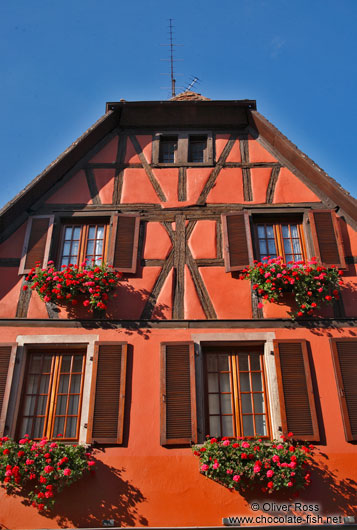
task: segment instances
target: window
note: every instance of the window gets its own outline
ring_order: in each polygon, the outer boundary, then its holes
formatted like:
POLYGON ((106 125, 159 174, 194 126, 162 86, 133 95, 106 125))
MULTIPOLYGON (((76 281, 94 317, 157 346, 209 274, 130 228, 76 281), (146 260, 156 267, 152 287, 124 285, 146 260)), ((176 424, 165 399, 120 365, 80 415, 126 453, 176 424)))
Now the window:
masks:
POLYGON ((82 398, 83 381, 85 362, 85 351, 57 351, 53 352, 34 350, 29 351, 20 417, 18 425, 18 436, 22 437, 26 432, 31 438, 39 439, 45 436, 50 439, 55 438, 62 434, 64 440, 77 440, 79 435, 79 421, 82 398))
POLYGON ((315 403, 314 387, 312 383, 311 369, 307 342, 301 339, 289 340, 275 340, 267 333, 265 342, 261 342, 261 332, 252 334, 260 340, 223 342, 202 342, 195 347, 194 342, 174 342, 161 344, 161 445, 189 445, 193 442, 204 441, 206 435, 212 436, 277 438, 281 432, 285 435, 293 431, 295 439, 315 441, 320 439, 315 403))
POLYGON ((78 224, 64 225, 63 230, 63 240, 60 257, 60 266, 65 265, 74 264, 78 265, 85 261, 89 264, 93 263, 100 265, 105 256, 107 233, 107 224, 101 223, 99 224, 78 224))
POLYGON ((57 342, 49 343, 50 335, 31 336, 19 336, 19 343, 11 344, 0 344, 0 436, 23 437, 25 433, 36 440, 45 436, 49 439, 57 438, 60 433, 64 440, 69 442, 78 441, 82 443, 121 444, 123 437, 126 379, 127 342, 96 342, 93 335, 63 336, 51 336, 57 342))
POLYGON ((160 139, 160 144, 159 163, 166 163, 170 164, 176 162, 176 158, 178 138, 177 136, 162 136, 160 139))
POLYGON ((247 211, 233 212, 222 214, 223 250, 226 272, 239 271, 253 263, 254 255, 258 260, 268 255, 275 258, 278 254, 283 257, 285 261, 307 260, 309 256, 306 251, 303 224, 312 237, 313 245, 310 249, 311 255, 316 255, 321 264, 327 267, 336 266, 340 268, 346 268, 338 218, 333 210, 318 210, 318 209, 292 216, 287 212, 271 215, 251 214, 247 211), (255 249, 253 254, 253 242, 255 249))
POLYGON ((155 135, 153 143, 152 158, 153 164, 164 165, 194 166, 197 165, 213 165, 213 137, 211 132, 203 133, 191 134, 187 132, 181 132, 179 133, 172 133, 163 134, 159 133, 155 135))
POLYGON ((195 163, 201 163, 205 162, 205 158, 207 145, 207 136, 199 136, 193 135, 195 136, 189 136, 189 146, 188 161, 195 163))
POLYGON ((260 261, 265 255, 275 259, 278 256, 282 256, 285 262, 303 260, 305 257, 302 226, 301 222, 290 220, 284 222, 268 220, 264 222, 256 222, 255 226, 256 242, 257 256, 260 261))
POLYGON ((90 264, 101 264, 103 261, 119 271, 130 273, 136 273, 140 221, 140 217, 135 214, 114 213, 104 218, 99 216, 65 219, 58 219, 57 225, 61 226, 60 237, 52 237, 54 221, 54 215, 29 217, 19 270, 19 274, 28 274, 33 267, 39 262, 42 267, 46 267, 49 259, 55 260, 57 266, 73 264, 80 265, 85 259, 90 264))
POLYGON ((266 408, 266 391, 265 387, 263 353, 262 348, 237 348, 228 347, 222 348, 207 349, 204 353, 205 366, 206 402, 206 432, 212 436, 245 437, 252 437, 256 436, 267 437, 269 433, 266 408))

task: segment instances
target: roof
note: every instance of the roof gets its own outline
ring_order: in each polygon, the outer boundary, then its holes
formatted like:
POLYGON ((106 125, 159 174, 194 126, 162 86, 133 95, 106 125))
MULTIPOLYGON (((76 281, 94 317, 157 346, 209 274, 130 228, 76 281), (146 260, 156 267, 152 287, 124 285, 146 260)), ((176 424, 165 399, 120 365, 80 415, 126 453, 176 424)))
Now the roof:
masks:
POLYGON ((263 116, 256 111, 256 104, 255 100, 212 101, 196 93, 186 91, 170 101, 110 102, 106 104, 106 114, 102 117, 70 146, 51 164, 0 210, 0 229, 2 233, 0 241, 5 239, 35 211, 34 205, 56 185, 60 185, 60 181, 67 172, 74 169, 91 150, 110 133, 120 127, 134 126, 153 127, 198 126, 210 128, 221 127, 240 129, 247 131, 267 144, 271 150, 284 159, 284 163, 312 189, 328 207, 337 209, 353 227, 357 229, 357 201, 341 186, 289 140, 263 116))
POLYGON ((191 91, 187 90, 171 98, 170 101, 211 101, 210 99, 205 97, 198 93, 191 91))

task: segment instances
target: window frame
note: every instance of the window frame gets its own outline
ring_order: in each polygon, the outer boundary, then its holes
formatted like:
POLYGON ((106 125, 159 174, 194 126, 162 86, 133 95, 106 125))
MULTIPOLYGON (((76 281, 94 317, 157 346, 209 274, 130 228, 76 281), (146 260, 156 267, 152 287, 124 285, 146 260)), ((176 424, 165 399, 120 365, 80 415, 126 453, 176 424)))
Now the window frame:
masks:
MULTIPOLYGON (((80 226, 81 228, 77 261, 76 263, 70 262, 74 265, 80 266, 86 258, 86 254, 88 242, 88 236, 90 225, 104 225, 103 252, 101 262, 105 264, 108 259, 110 228, 110 219, 103 217, 92 217, 81 218, 83 219, 73 218, 67 219, 65 218, 61 219, 60 234, 58 252, 57 251, 56 262, 59 269, 62 265, 63 251, 65 240, 65 232, 67 227, 74 226, 72 227, 80 226)), ((93 262, 89 260, 86 265, 92 265, 93 262)))
POLYGON ((35 439, 41 439, 44 435, 49 439, 59 439, 52 436, 53 432, 56 415, 56 408, 58 397, 59 383, 59 379, 62 360, 66 355, 74 355, 77 353, 83 356, 81 377, 81 381, 78 406, 78 418, 75 437, 65 437, 64 433, 62 434, 61 441, 72 443, 78 442, 80 435, 81 418, 82 412, 83 394, 86 371, 86 355, 87 353, 85 345, 74 345, 66 348, 62 346, 55 347, 52 345, 47 346, 42 344, 36 347, 28 347, 27 352, 24 370, 23 380, 20 393, 20 400, 19 409, 16 421, 15 433, 17 438, 23 435, 20 431, 20 423, 24 416, 25 398, 25 388, 30 367, 31 357, 37 353, 47 352, 55 358, 51 362, 50 378, 48 386, 48 395, 46 407, 43 431, 41 438, 32 438, 35 439), (56 362, 56 357, 61 358, 61 363, 56 362))
POLYGON ((152 160, 152 165, 159 167, 203 167, 207 166, 209 167, 214 165, 214 148, 213 135, 212 131, 205 130, 181 131, 177 131, 168 130, 155 133, 153 137, 152 160), (175 160, 174 162, 165 163, 160 161, 160 145, 161 139, 166 137, 177 137, 177 146, 175 160), (206 146, 204 150, 204 160, 201 162, 195 162, 189 161, 189 145, 190 137, 196 137, 206 137, 206 146))
MULTIPOLYGON (((269 224, 273 225, 274 238, 277 256, 281 256, 286 264, 287 262, 284 247, 284 240, 282 232, 282 224, 296 224, 299 236, 299 240, 301 249, 301 260, 307 261, 308 255, 306 241, 306 237, 304 229, 304 223, 303 212, 300 216, 296 214, 271 214, 261 214, 252 216, 252 231, 254 251, 257 260, 261 261, 264 255, 261 255, 259 247, 258 225, 262 224, 266 225, 269 224)), ((265 255, 269 257, 269 253, 265 255)))
MULTIPOLYGON (((202 348, 204 385, 203 384, 204 413, 205 433, 215 436, 210 433, 209 420, 210 415, 209 413, 207 355, 212 353, 218 355, 228 355, 228 358, 235 357, 232 367, 230 377, 232 401, 233 436, 228 436, 221 432, 221 436, 226 436, 229 438, 238 438, 243 436, 246 439, 253 439, 257 437, 268 440, 272 438, 271 419, 269 397, 269 390, 267 378, 264 347, 264 342, 258 343, 251 341, 248 343, 243 342, 225 343, 221 343, 213 346, 205 344, 202 348), (243 434, 243 420, 242 403, 240 397, 241 392, 238 380, 240 374, 239 365, 236 360, 240 353, 250 353, 259 354, 260 358, 262 379, 262 393, 264 397, 265 413, 258 415, 265 415, 266 419, 266 435, 259 434, 250 436, 243 434)), ((254 399, 252 402, 252 416, 254 416, 254 399)), ((256 372, 255 370, 248 370, 247 373, 256 372)), ((250 395, 254 394, 252 389, 250 395)), ((221 417, 221 414, 216 415, 221 417)))

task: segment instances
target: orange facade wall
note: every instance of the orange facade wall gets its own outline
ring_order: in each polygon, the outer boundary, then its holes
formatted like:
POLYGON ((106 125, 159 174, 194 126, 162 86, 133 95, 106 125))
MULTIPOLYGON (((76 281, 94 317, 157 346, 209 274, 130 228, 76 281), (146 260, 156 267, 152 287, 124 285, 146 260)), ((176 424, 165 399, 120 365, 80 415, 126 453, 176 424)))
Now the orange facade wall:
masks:
MULTIPOLYGON (((38 514, 36 510, 23 506, 18 499, 1 494, 0 524, 16 529, 25 528, 90 527, 101 526, 101 520, 112 518, 123 526, 196 526, 221 526, 222 517, 234 514, 251 515, 249 500, 257 500, 230 491, 199 474, 198 461, 189 448, 163 448, 159 444, 160 393, 160 342, 197 340, 197 335, 217 338, 220 334, 238 340, 242 333, 252 333, 251 329, 193 329, 159 329, 124 330, 92 330, 102 340, 128 341, 130 347, 128 384, 127 391, 129 398, 126 409, 124 447, 101 448, 94 452, 98 463, 96 473, 61 494, 59 501, 50 518, 38 514)), ((353 329, 317 331, 298 329, 277 329, 265 328, 255 333, 274 332, 276 337, 288 339, 305 338, 310 344, 321 411, 320 428, 325 435, 325 443, 318 448, 325 456, 317 454, 316 460, 322 464, 313 477, 311 487, 301 494, 299 501, 309 504, 318 503, 321 507, 320 514, 348 514, 355 501, 355 490, 353 485, 357 480, 357 456, 354 444, 345 442, 329 340, 330 337, 352 337, 355 333, 353 329)), ((82 335, 82 329, 27 328, 3 329, 2 340, 12 342, 19 335, 44 334, 48 336, 61 334, 82 335)))

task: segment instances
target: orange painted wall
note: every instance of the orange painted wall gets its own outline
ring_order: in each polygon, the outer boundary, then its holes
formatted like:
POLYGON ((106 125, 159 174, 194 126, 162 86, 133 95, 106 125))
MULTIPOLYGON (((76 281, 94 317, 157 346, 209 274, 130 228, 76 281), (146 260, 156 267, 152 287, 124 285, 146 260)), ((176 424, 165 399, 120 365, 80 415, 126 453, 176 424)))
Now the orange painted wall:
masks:
MULTIPOLYGON (((0 523, 11 528, 56 528, 65 522, 65 526, 86 527, 101 526, 101 519, 113 518, 124 526, 204 526, 221 525, 222 517, 234 514, 251 514, 246 499, 236 492, 231 492, 199 474, 197 460, 188 448, 164 448, 159 445, 160 390, 159 383, 159 359, 160 343, 169 340, 185 341, 194 339, 196 334, 234 334, 234 341, 239 333, 252 332, 252 329, 233 329, 205 330, 193 328, 189 330, 179 329, 162 330, 150 329, 137 331, 131 330, 129 334, 124 330, 92 330, 95 334, 99 333, 101 340, 127 340, 133 349, 129 361, 132 365, 131 376, 127 381, 128 389, 130 418, 126 418, 126 443, 124 447, 110 447, 94 452, 98 462, 96 474, 62 493, 53 517, 47 518, 40 515, 34 509, 23 506, 18 499, 6 496, 1 492, 1 504, 0 523)), ((310 342, 317 383, 317 393, 322 414, 326 443, 319 448, 329 458, 319 457, 324 465, 328 464, 328 471, 321 470, 322 482, 320 475, 300 497, 301 502, 321 504, 321 513, 349 513, 348 505, 355 503, 355 490, 352 486, 357 479, 357 453, 354 445, 344 441, 343 429, 328 337, 350 337, 353 329, 323 331, 319 334, 301 329, 267 329, 260 332, 275 332, 277 338, 305 338, 310 342), (336 498, 331 496, 331 486, 336 493, 336 498)), ((20 328, 16 329, 4 329, 2 340, 13 342, 18 334, 59 334, 58 328, 20 328)), ((83 330, 71 328, 60 332, 80 335, 83 330)), ((273 495, 268 500, 278 500, 273 495)))

